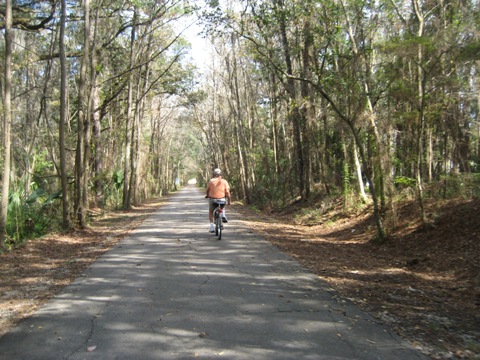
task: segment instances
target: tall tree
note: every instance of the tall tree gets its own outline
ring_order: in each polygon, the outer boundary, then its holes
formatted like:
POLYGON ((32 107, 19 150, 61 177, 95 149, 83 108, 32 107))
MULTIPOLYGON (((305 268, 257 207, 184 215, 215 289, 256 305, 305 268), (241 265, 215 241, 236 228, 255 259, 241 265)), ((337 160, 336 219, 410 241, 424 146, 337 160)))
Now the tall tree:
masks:
POLYGON ((124 166, 123 179, 123 209, 129 209, 131 205, 131 195, 132 191, 131 184, 131 178, 133 175, 131 171, 133 159, 132 158, 134 150, 132 144, 134 140, 133 134, 135 130, 134 125, 134 87, 135 83, 134 70, 136 56, 135 51, 135 46, 137 35, 137 9, 135 8, 133 12, 132 24, 131 28, 129 48, 129 67, 130 69, 128 73, 128 91, 126 115, 125 138, 124 166))
POLYGON ((12 46, 13 40, 12 17, 12 0, 6 0, 5 7, 5 29, 4 33, 5 41, 4 89, 3 90, 4 113, 3 132, 3 160, 2 183, 2 194, 0 210, 0 248, 4 248, 6 237, 6 225, 8 213, 8 206, 10 183, 10 168, 11 146, 11 125, 12 121, 11 106, 12 101, 11 97, 12 79, 12 72, 11 68, 12 64, 12 46))
POLYGON ((292 50, 287 32, 288 26, 288 14, 290 14, 290 10, 286 8, 286 3, 282 0, 275 0, 273 6, 279 22, 279 30, 285 65, 285 73, 286 77, 285 86, 286 91, 289 97, 289 118, 293 126, 295 150, 297 169, 298 188, 301 196, 305 201, 309 191, 309 185, 306 181, 306 166, 304 150, 305 149, 302 143, 302 129, 304 129, 305 118, 304 114, 299 107, 302 102, 298 92, 298 87, 295 80, 296 74, 293 65, 292 50))
POLYGON ((62 194, 62 219, 63 228, 66 229, 70 228, 68 185, 65 140, 65 126, 68 119, 67 102, 67 72, 65 46, 65 29, 67 10, 67 5, 66 0, 61 0, 61 14, 60 25, 59 46, 60 66, 61 70, 60 101, 59 137, 60 157, 60 170, 62 194))
POLYGON ((75 186, 75 211, 77 223, 81 227, 86 226, 86 218, 88 207, 88 194, 89 160, 88 156, 90 147, 89 140, 90 125, 89 112, 89 94, 87 81, 88 71, 88 65, 90 61, 90 35, 91 31, 90 12, 90 0, 84 0, 83 5, 84 20, 83 27, 83 46, 78 87, 78 101, 77 124, 77 142, 75 167, 76 171, 75 186))

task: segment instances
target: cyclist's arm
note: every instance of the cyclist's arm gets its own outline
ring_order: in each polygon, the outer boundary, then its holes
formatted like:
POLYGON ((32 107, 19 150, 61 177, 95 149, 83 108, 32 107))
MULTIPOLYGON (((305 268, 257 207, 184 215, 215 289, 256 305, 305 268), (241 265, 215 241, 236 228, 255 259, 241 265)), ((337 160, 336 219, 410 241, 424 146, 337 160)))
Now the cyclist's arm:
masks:
POLYGON ((230 205, 231 203, 231 199, 230 188, 228 182, 226 182, 225 191, 225 196, 227 200, 227 204, 230 205))
POLYGON ((205 198, 209 198, 210 185, 210 181, 207 185, 206 191, 206 195, 205 198))

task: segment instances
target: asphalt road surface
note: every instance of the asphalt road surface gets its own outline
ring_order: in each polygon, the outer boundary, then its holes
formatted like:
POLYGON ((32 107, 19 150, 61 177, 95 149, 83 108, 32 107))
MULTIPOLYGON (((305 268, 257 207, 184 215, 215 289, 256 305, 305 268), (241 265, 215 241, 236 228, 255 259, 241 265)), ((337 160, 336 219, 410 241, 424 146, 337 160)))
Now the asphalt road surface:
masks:
POLYGON ((81 276, 33 315, 0 339, 0 359, 10 360, 61 359, 77 360, 90 359, 247 359, 251 360, 274 359, 366 359, 398 360, 427 359, 408 344, 348 301, 339 299, 327 284, 249 229, 234 211, 226 211, 229 219, 220 242, 208 230, 207 203, 202 191, 194 187, 186 187, 176 194, 152 216, 111 250, 99 259, 81 276))

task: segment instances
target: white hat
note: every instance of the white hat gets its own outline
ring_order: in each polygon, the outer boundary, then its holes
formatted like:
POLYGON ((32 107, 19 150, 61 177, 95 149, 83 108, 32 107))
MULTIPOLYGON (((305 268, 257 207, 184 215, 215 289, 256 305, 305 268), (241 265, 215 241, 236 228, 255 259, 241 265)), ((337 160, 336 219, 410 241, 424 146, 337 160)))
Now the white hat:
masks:
POLYGON ((217 168, 213 170, 213 174, 216 175, 221 175, 221 170, 218 168, 217 168))

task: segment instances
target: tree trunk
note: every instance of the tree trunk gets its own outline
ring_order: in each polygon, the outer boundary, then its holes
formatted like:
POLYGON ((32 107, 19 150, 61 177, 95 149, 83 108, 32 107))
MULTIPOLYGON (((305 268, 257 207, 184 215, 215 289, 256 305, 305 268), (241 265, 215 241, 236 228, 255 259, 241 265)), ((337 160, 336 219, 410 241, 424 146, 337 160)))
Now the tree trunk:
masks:
POLYGON ((78 121, 77 138, 76 161, 75 201, 75 212, 78 224, 81 228, 86 226, 86 216, 88 204, 88 160, 86 151, 89 147, 88 141, 89 123, 89 113, 87 83, 87 70, 90 59, 90 0, 84 0, 84 46, 80 72, 78 102, 78 121))
POLYGON ((363 181, 361 164, 359 160, 358 155, 357 146, 354 145, 353 148, 356 171, 359 188, 361 198, 364 203, 368 202, 367 201, 367 196, 365 192, 364 182, 363 181))
MULTIPOLYGON (((301 113, 301 142, 302 164, 303 168, 302 172, 303 178, 303 182, 302 199, 308 199, 310 195, 310 185, 311 179, 310 172, 310 146, 309 119, 314 118, 313 107, 313 97, 310 90, 311 87, 308 81, 301 81, 301 97, 303 101, 301 113)), ((304 30, 304 44, 302 56, 302 78, 311 80, 311 74, 310 70, 311 58, 310 54, 312 46, 312 37, 309 20, 305 21, 304 30)))
POLYGON ((274 74, 271 74, 270 79, 270 97, 272 100, 270 115, 272 126, 272 135, 273 146, 274 166, 274 170, 275 178, 274 176, 275 183, 278 183, 278 178, 279 180, 281 170, 279 162, 279 154, 278 131, 278 107, 276 99, 276 89, 277 87, 275 82, 275 78, 274 74))
MULTIPOLYGON (((133 71, 130 71, 128 85, 128 98, 126 119, 125 140, 124 166, 123 191, 123 209, 129 209, 131 205, 130 182, 130 173, 131 151, 132 151, 131 144, 131 127, 133 126, 132 122, 133 104, 133 71)), ((130 53, 130 68, 132 70, 135 56, 134 51, 134 47, 136 35, 136 9, 133 16, 133 23, 131 32, 130 53)))
MULTIPOLYGON (((94 111, 93 116, 93 140, 95 152, 94 155, 94 167, 95 179, 94 183, 95 193, 95 206, 102 208, 104 207, 104 191, 103 168, 103 151, 104 145, 101 136, 101 115, 99 111, 94 111)), ((95 85, 93 93, 93 109, 96 109, 99 102, 99 88, 95 85)))
POLYGON ((92 41, 91 60, 90 68, 92 80, 91 85, 91 106, 92 128, 92 132, 94 148, 93 161, 94 183, 94 200, 95 206, 102 208, 104 207, 104 191, 103 168, 104 145, 101 138, 101 119, 103 115, 99 107, 100 102, 99 93, 99 87, 97 83, 97 55, 96 38, 98 33, 100 12, 97 7, 95 18, 95 30, 94 37, 92 41))
MULTIPOLYGON (((283 54, 286 66, 286 70, 288 77, 286 81, 286 90, 288 94, 290 102, 288 105, 289 107, 289 112, 288 119, 292 122, 294 134, 295 153, 296 157, 297 181, 298 190, 303 200, 305 200, 306 191, 304 170, 305 168, 301 132, 303 120, 302 115, 297 102, 297 94, 292 64, 291 51, 287 35, 287 26, 284 13, 283 14, 284 9, 279 9, 280 13, 279 20, 283 54)), ((276 5, 281 7, 285 6, 282 0, 277 0, 276 5)))
MULTIPOLYGON (((387 239, 383 223, 382 215, 380 209, 378 201, 378 197, 376 193, 372 171, 370 167, 366 166, 364 172, 367 180, 370 185, 370 191, 372 199, 373 204, 374 218, 376 224, 377 230, 377 240, 381 243, 387 239)), ((350 130, 351 128, 355 141, 355 145, 356 145, 360 155, 360 158, 363 164, 368 164, 358 133, 354 127, 353 122, 349 122, 350 130)))
MULTIPOLYGON (((423 59, 423 51, 422 44, 418 44, 417 54, 418 100, 418 113, 417 136, 417 146, 416 177, 417 192, 418 200, 421 212, 421 217, 423 222, 426 223, 427 219, 424 204, 424 195, 422 170, 424 151, 423 146, 425 127, 425 116, 424 112, 425 104, 425 100, 424 75, 422 67, 423 59)), ((419 23, 419 28, 417 34, 418 38, 423 37, 424 27, 424 17, 421 11, 421 6, 417 0, 412 1, 414 8, 415 14, 419 23)))
POLYGON ((245 199, 247 204, 251 204, 251 200, 249 181, 249 166, 247 156, 245 149, 248 146, 245 142, 245 136, 243 132, 242 115, 243 108, 240 99, 240 92, 238 80, 238 70, 235 46, 236 46, 234 38, 232 38, 232 57, 233 55, 232 63, 233 67, 231 70, 231 74, 233 78, 233 83, 230 85, 233 86, 232 92, 234 95, 236 106, 232 106, 234 110, 235 123, 234 127, 237 146, 238 158, 240 167, 241 181, 245 199))
POLYGON ((8 205, 10 181, 10 163, 11 141, 11 136, 10 132, 12 119, 11 108, 11 90, 12 84, 11 75, 13 34, 12 25, 12 0, 6 0, 5 17, 5 28, 4 32, 5 40, 5 74, 4 97, 4 117, 3 140, 3 157, 4 165, 3 170, 2 193, 0 212, 0 248, 5 247, 6 233, 6 226, 8 214, 8 205))
POLYGON ((386 209, 385 192, 385 185, 384 176, 388 176, 384 171, 384 163, 387 152, 385 150, 378 127, 376 123, 377 119, 372 100, 370 95, 371 93, 368 80, 370 79, 371 75, 368 69, 370 69, 371 65, 367 58, 360 53, 357 44, 357 39, 354 33, 348 11, 346 9, 344 0, 341 0, 341 4, 345 15, 348 33, 352 46, 353 53, 358 59, 360 64, 364 64, 366 74, 362 78, 362 84, 365 91, 365 99, 367 106, 367 116, 374 135, 375 145, 377 156, 372 157, 373 166, 376 170, 374 176, 377 185, 376 190, 380 199, 380 213, 383 215, 386 209))
POLYGON ((60 93, 60 108, 59 131, 60 163, 60 170, 62 194, 62 227, 66 230, 70 228, 69 206, 68 195, 68 187, 66 163, 65 134, 65 126, 68 117, 67 104, 67 73, 65 47, 65 27, 67 8, 66 0, 61 0, 61 11, 60 34, 59 44, 61 76, 60 93))

